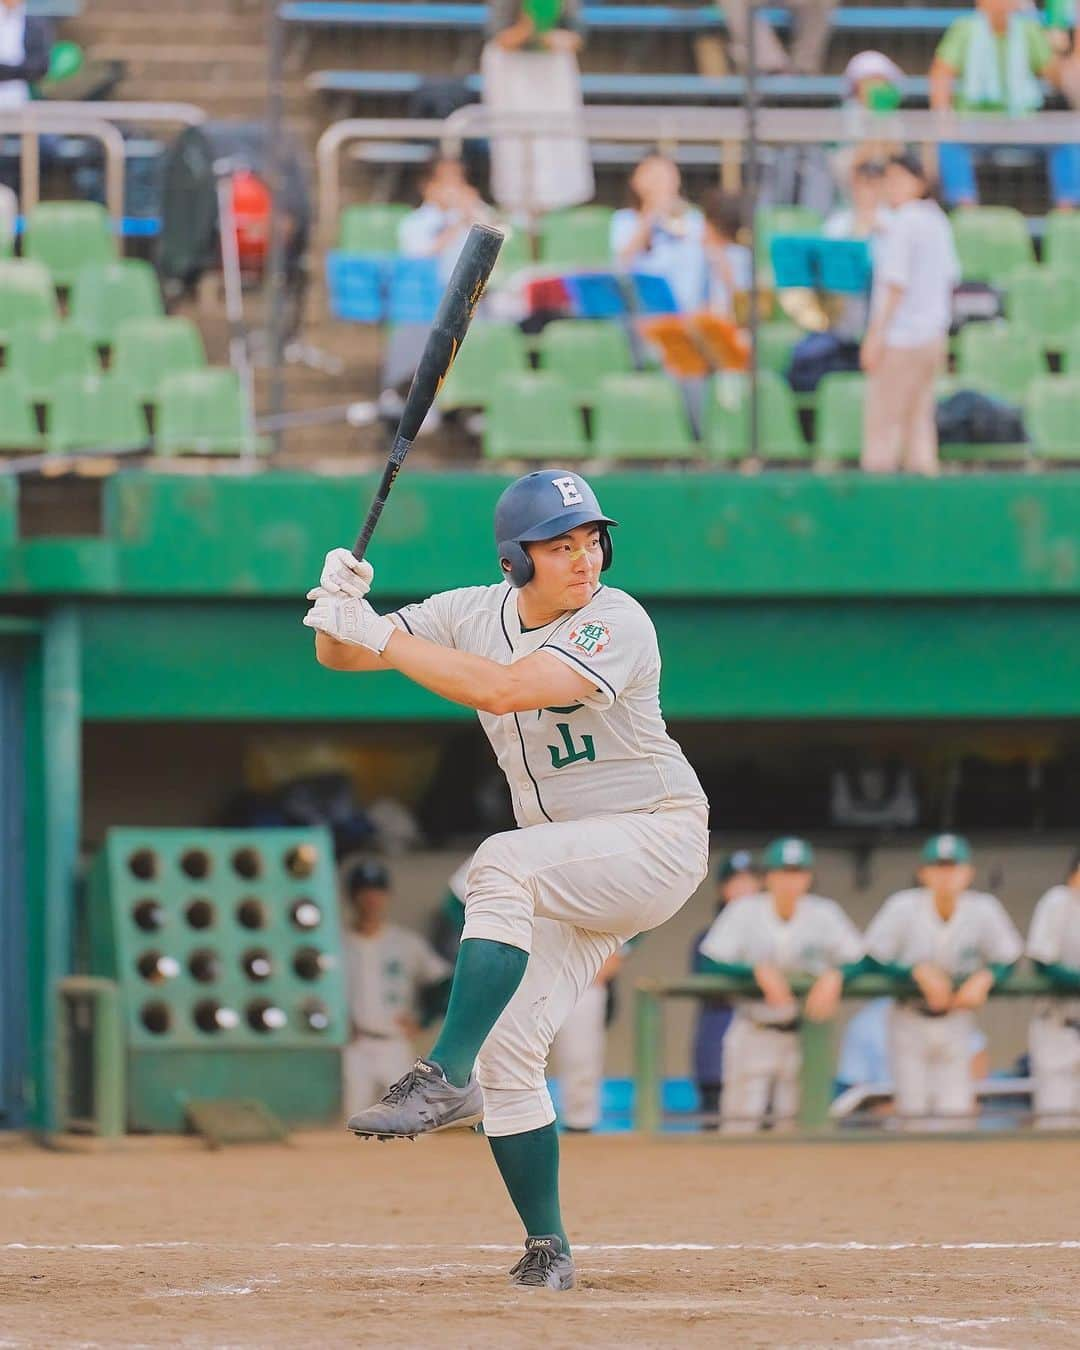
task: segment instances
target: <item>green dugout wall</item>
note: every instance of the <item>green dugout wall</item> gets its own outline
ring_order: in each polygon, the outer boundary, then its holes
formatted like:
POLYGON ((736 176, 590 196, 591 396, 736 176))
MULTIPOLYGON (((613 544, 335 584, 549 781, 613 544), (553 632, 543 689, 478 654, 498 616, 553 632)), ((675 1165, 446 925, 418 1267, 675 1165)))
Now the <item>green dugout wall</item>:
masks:
MULTIPOLYGON (((1080 715, 1080 474, 956 476, 933 481, 838 475, 639 473, 597 475, 595 482, 606 510, 619 520, 611 580, 645 602, 657 623, 665 661, 664 704, 669 717, 685 719, 1074 718, 1080 715)), ((68 969, 71 901, 77 848, 81 724, 93 720, 402 720, 469 717, 390 674, 356 681, 317 668, 300 617, 326 548, 351 541, 376 480, 291 475, 176 477, 132 472, 104 482, 100 535, 19 537, 15 482, 0 477, 0 659, 23 691, 27 937, 31 993, 29 1118, 47 1128, 54 1111, 43 1067, 55 1037, 46 990, 68 969)), ((376 599, 388 607, 448 587, 498 579, 490 526, 495 499, 507 479, 495 475, 407 472, 399 479, 372 549, 376 599)))

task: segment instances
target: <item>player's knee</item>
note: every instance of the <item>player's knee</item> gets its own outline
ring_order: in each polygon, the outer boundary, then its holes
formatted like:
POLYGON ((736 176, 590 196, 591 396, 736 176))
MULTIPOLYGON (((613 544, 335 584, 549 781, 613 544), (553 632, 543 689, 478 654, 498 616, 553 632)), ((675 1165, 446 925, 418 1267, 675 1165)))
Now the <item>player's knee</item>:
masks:
POLYGON ((478 848, 469 869, 466 885, 464 938, 479 937, 511 943, 527 951, 531 949, 531 935, 535 901, 531 887, 514 869, 520 870, 520 860, 515 859, 509 835, 501 834, 490 838, 478 848))
POLYGON ((525 1088, 489 1087, 482 1085, 484 1105, 484 1132, 491 1137, 519 1134, 541 1128, 555 1121, 556 1113, 545 1082, 537 1086, 525 1088))

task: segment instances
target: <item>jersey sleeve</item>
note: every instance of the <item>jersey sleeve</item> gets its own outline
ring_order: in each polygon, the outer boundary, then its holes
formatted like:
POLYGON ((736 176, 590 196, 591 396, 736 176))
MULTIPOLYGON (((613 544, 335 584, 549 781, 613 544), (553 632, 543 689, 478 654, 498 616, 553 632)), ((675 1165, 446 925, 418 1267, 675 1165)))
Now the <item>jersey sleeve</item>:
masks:
POLYGON ((623 601, 613 598, 589 605, 555 631, 539 650, 549 652, 569 667, 592 681, 596 691, 584 700, 590 706, 600 709, 609 708, 643 672, 652 669, 659 675, 659 651, 654 626, 645 611, 627 598, 623 601))
POLYGON ((1044 964, 1048 964, 1060 961, 1061 953, 1062 926, 1060 922, 1061 909, 1054 891, 1048 891, 1040 900, 1035 909, 1029 932, 1026 950, 1030 959, 1044 964))
POLYGON ((888 899, 871 922, 865 934, 865 953, 875 961, 888 964, 895 963, 901 954, 904 928, 904 906, 902 897, 895 896, 888 899))
POLYGON ((437 593, 422 602, 405 606, 386 615, 398 626, 412 634, 449 648, 470 649, 458 640, 459 633, 471 631, 472 627, 467 621, 483 613, 491 591, 496 588, 479 586, 459 588, 437 593))
POLYGON ((1024 949, 1023 939, 997 897, 986 895, 985 900, 986 909, 984 935, 984 956, 987 963, 995 965, 1012 965, 1023 955, 1024 949))
POLYGON ((727 908, 719 915, 703 938, 698 949, 701 955, 716 963, 727 965, 748 963, 748 957, 743 935, 744 926, 740 921, 737 904, 727 908))

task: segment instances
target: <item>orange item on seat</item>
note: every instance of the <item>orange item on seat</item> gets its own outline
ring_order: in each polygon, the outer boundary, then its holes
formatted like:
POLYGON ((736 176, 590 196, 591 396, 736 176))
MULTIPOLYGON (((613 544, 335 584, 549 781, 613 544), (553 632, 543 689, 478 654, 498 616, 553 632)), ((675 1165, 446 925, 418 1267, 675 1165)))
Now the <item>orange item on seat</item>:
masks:
POLYGON ((271 194, 266 184, 255 174, 247 170, 239 170, 232 177, 232 203, 235 222, 240 265, 243 271, 261 271, 265 266, 269 244, 271 205, 271 194))
POLYGON ((715 368, 743 372, 749 368, 751 351, 748 340, 731 321, 707 312, 701 312, 690 317, 689 321, 702 348, 715 368))
POLYGON ((691 378, 710 374, 710 367, 689 332, 686 318, 682 316, 666 315, 637 321, 637 328, 643 338, 657 348, 665 371, 676 378, 691 378))

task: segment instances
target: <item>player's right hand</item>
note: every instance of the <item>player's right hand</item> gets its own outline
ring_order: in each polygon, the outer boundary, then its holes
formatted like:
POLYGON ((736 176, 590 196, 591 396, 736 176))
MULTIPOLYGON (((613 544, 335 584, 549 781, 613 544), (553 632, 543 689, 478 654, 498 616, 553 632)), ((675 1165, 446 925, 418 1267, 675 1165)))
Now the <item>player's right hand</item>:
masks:
MULTIPOLYGON (((374 574, 372 565, 366 561, 358 561, 348 548, 336 548, 327 553, 321 574, 318 589, 328 596, 352 599, 363 599, 370 590, 374 574)), ((318 597, 308 595, 313 599, 318 597)))
POLYGON ((922 994, 928 1007, 934 1012, 943 1012, 948 1010, 952 1002, 953 992, 952 982, 948 974, 939 967, 929 962, 924 962, 915 966, 912 971, 912 978, 922 994))

